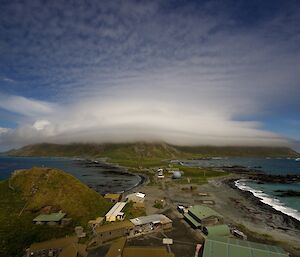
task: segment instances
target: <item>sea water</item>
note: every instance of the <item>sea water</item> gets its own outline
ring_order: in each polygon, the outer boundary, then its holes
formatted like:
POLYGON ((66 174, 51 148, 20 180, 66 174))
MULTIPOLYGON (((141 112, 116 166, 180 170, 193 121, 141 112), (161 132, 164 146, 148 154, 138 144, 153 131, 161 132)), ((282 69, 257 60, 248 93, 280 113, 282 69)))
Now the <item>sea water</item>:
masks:
MULTIPOLYGON (((235 184, 239 189, 250 192, 262 202, 285 214, 295 218, 300 221, 300 197, 281 196, 279 190, 286 191, 290 190, 300 192, 300 183, 293 183, 289 184, 283 183, 265 183, 261 184, 250 180, 242 179, 235 182, 235 184)), ((206 160, 181 161, 182 165, 186 165, 192 167, 213 167, 232 166, 237 165, 258 170, 271 175, 277 175, 300 174, 300 162, 293 158, 221 158, 206 160)))
POLYGON ((115 167, 86 167, 84 164, 84 160, 78 160, 70 158, 59 158, 37 157, 14 157, 0 156, 0 181, 8 178, 15 169, 28 169, 34 167, 47 167, 60 169, 71 174, 86 184, 100 193, 115 192, 123 192, 128 190, 139 184, 141 180, 140 176, 124 173, 124 169, 115 167))

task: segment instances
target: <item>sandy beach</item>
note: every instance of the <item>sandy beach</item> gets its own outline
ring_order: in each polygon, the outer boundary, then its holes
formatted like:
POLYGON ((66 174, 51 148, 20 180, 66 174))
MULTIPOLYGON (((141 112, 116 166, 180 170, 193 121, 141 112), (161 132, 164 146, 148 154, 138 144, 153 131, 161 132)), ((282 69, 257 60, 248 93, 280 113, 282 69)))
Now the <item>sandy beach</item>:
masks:
MULTIPOLYGON (((248 236, 248 240, 257 242, 274 244, 282 247, 293 256, 300 256, 300 222, 295 219, 275 210, 269 206, 262 203, 249 192, 245 192, 238 189, 233 186, 233 181, 242 177, 239 175, 232 175, 221 178, 211 179, 208 184, 200 185, 182 184, 171 182, 162 181, 156 185, 149 185, 145 184, 140 186, 139 189, 147 194, 145 202, 147 214, 162 212, 167 211, 177 212, 176 208, 177 204, 183 204, 188 206, 201 203, 202 200, 211 200, 215 203, 209 206, 224 216, 225 222, 231 226, 236 227, 242 231, 248 236), (153 207, 154 203, 158 199, 164 199, 166 203, 165 209, 157 209, 153 207), (209 195, 202 196, 198 193, 205 193, 209 195), (194 190, 188 190, 192 185, 194 190)), ((199 238, 201 238, 201 233, 196 231, 189 231, 199 238)))

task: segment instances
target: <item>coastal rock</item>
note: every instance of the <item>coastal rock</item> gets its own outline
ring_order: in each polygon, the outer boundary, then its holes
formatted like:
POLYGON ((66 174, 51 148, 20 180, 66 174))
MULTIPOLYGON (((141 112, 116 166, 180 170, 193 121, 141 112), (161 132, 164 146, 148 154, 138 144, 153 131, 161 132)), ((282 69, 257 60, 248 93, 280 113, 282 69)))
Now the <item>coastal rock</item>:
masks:
POLYGON ((255 174, 250 176, 249 175, 249 179, 255 180, 258 183, 275 183, 288 184, 300 182, 300 175, 279 175, 261 174, 255 174))
POLYGON ((289 190, 276 190, 275 192, 281 193, 279 194, 278 195, 278 196, 283 197, 300 197, 300 193, 299 191, 289 190))

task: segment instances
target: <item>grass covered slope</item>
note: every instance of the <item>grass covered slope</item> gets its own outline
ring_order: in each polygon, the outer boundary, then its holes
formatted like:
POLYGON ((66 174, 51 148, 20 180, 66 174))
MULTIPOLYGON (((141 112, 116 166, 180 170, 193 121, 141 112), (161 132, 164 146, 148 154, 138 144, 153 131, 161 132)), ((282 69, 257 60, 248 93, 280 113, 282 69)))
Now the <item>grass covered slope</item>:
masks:
POLYGON ((40 144, 30 145, 21 148, 7 152, 8 155, 19 156, 57 156, 66 157, 70 156, 85 157, 109 157, 119 159, 130 158, 134 157, 136 158, 140 157, 149 158, 157 158, 161 159, 166 158, 176 158, 174 157, 184 154, 180 151, 179 151, 174 147, 170 145, 162 143, 145 143, 111 144, 91 144, 83 143, 61 144, 55 144, 44 143, 40 144))
POLYGON ((0 252, 0 256, 11 257, 22 256, 24 253, 24 249, 30 245, 31 243, 46 240, 55 237, 60 237, 73 232, 72 224, 63 228, 47 226, 39 226, 33 225, 32 220, 36 215, 36 214, 27 211, 23 211, 21 215, 20 214, 26 203, 19 192, 10 189, 8 181, 0 181, 0 252))
POLYGON ((189 156, 170 145, 162 143, 145 143, 111 144, 86 144, 74 143, 65 145, 44 143, 42 144, 31 145, 18 149, 7 152, 8 155, 15 156, 44 156, 67 157, 75 157, 94 158, 109 157, 111 162, 118 163, 122 165, 130 167, 149 166, 153 166, 160 165, 162 160, 166 159, 183 158, 188 158, 189 156))
POLYGON ((26 211, 36 212, 46 206, 51 206, 58 210, 61 210, 67 213, 67 215, 77 221, 84 222, 97 216, 104 215, 111 205, 99 194, 87 186, 71 175, 59 170, 44 168, 33 168, 29 170, 22 170, 17 172, 11 177, 10 182, 11 186, 18 192, 20 193, 22 197, 26 202, 26 211))
POLYGON ((258 147, 253 146, 249 147, 245 146, 200 146, 190 147, 177 147, 177 149, 184 152, 188 154, 193 154, 205 157, 210 157, 214 156, 223 157, 299 157, 300 154, 290 148, 286 147, 258 147))
POLYGON ((89 219, 93 219, 106 213, 111 206, 102 196, 88 187, 72 176, 59 170, 43 168, 31 168, 33 169, 20 171, 13 175, 10 180, 0 181, 0 256, 10 257, 11 256, 22 256, 25 248, 34 242, 37 242, 60 237, 74 233, 74 226, 78 224, 86 226, 89 219), (57 226, 39 225, 34 225, 32 221, 39 213, 40 209, 49 205, 54 207, 67 213, 67 217, 74 219, 72 223, 62 228, 57 226))
POLYGON ((229 147, 207 146, 175 146, 164 143, 145 143, 111 144, 83 144, 79 143, 67 144, 52 144, 44 143, 40 144, 30 145, 16 150, 12 150, 6 153, 6 154, 14 156, 46 156, 69 157, 92 157, 96 158, 101 157, 108 157, 115 161, 119 161, 133 163, 137 166, 139 161, 147 162, 151 163, 166 159, 211 157, 218 156, 223 156, 266 157, 299 157, 300 154, 293 150, 287 147, 243 147, 233 146, 229 147))

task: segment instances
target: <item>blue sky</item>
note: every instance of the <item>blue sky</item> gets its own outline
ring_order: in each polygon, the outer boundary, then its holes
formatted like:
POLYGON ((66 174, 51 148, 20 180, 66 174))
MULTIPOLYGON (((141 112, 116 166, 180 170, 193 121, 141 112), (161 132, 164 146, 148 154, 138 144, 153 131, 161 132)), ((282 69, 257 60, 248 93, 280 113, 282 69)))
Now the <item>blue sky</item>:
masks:
POLYGON ((2 149, 40 142, 122 142, 142 140, 163 141, 176 144, 251 145, 288 145, 300 140, 300 26, 300 4, 296 1, 240 1, 171 1, 165 0, 155 1, 25 1, 1 1, 0 12, 0 142, 2 149))

